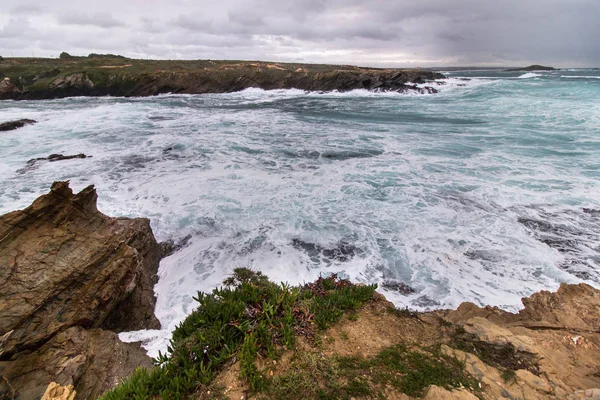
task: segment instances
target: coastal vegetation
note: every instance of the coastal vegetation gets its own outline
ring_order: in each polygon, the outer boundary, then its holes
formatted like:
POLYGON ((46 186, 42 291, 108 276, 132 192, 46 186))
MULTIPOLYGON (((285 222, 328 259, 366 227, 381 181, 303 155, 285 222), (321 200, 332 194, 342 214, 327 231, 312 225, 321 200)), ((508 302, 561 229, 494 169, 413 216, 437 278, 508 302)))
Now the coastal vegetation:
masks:
POLYGON ((461 387, 476 389, 476 380, 464 371, 464 365, 456 359, 442 353, 439 347, 410 348, 403 344, 388 346, 372 357, 325 357, 318 352, 321 333, 347 315, 373 299, 376 285, 357 285, 333 275, 299 287, 272 283, 260 272, 239 267, 224 283, 224 287, 215 289, 211 294, 201 293, 195 298, 200 306, 174 330, 167 354, 160 354, 155 361, 156 367, 150 371, 139 369, 121 385, 105 395, 104 400, 151 398, 155 396, 172 399, 182 399, 210 392, 213 398, 219 393, 219 388, 210 385, 222 367, 233 360, 239 360, 239 374, 249 388, 249 392, 259 398, 324 399, 340 399, 354 397, 384 398, 385 387, 390 386, 411 396, 421 396, 429 385, 437 385, 448 389, 461 387), (273 376, 272 366, 284 353, 298 347, 284 373, 273 376), (260 369, 258 360, 270 367, 260 369), (297 345, 300 339, 305 345, 297 345))

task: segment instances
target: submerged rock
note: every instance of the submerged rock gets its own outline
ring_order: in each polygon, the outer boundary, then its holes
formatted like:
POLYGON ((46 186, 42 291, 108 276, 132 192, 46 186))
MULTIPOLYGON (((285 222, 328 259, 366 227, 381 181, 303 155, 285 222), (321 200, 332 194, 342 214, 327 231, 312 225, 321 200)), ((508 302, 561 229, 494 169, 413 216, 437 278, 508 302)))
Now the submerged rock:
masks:
POLYGON ((345 241, 341 241, 334 248, 326 248, 314 243, 305 242, 299 239, 294 239, 291 245, 300 250, 304 250, 312 261, 318 262, 322 259, 326 262, 338 261, 339 262, 346 262, 350 260, 355 256, 364 254, 363 250, 345 241))
POLYGON ((381 287, 387 290, 400 293, 401 294, 406 296, 407 295, 415 293, 414 289, 408 285, 402 282, 393 280, 385 280, 381 283, 381 287))
POLYGON ((160 328, 160 324, 153 313, 155 302, 153 291, 161 250, 154 237, 148 219, 111 218, 98 211, 96 190, 91 185, 75 195, 67 182, 55 182, 49 193, 40 197, 25 209, 0 216, 0 373, 25 399, 41 397, 50 382, 75 386, 78 398, 94 398, 140 365, 148 366, 150 361, 138 345, 123 345, 114 331, 160 328))
POLYGON ((39 162, 47 161, 52 162, 67 160, 74 159, 81 159, 90 158, 93 156, 87 156, 81 152, 80 154, 72 155, 52 154, 46 157, 37 158, 28 160, 25 167, 17 171, 19 173, 24 173, 32 170, 37 168, 39 162))
POLYGON ((0 124, 0 131, 8 131, 17 129, 29 124, 33 124, 37 122, 37 121, 30 119, 22 119, 18 120, 1 123, 0 124))

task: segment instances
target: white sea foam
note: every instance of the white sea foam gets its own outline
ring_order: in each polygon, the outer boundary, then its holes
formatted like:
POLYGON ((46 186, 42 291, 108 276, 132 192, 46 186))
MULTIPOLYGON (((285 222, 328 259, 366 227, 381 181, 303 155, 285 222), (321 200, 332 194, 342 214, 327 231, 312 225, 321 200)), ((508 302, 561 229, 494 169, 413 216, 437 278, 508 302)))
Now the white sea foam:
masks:
POLYGON ((542 76, 542 74, 535 73, 531 72, 527 72, 529 73, 526 73, 516 78, 519 79, 527 79, 534 78, 542 76))
POLYGON ((576 79, 600 79, 600 76, 573 76, 561 75, 561 78, 576 79))

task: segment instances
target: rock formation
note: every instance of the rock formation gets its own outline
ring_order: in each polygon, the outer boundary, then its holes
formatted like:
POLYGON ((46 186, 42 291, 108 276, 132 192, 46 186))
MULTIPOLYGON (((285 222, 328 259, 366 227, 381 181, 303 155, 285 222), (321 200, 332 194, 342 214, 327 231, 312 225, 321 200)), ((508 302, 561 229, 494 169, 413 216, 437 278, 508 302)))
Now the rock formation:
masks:
MULTIPOLYGON (((148 219, 111 218, 99 212, 96 207, 97 195, 93 185, 74 195, 67 182, 55 182, 49 193, 37 199, 26 209, 0 216, 0 374, 3 378, 6 392, 17 391, 21 399, 40 398, 51 381, 61 385, 73 385, 79 399, 95 398, 138 366, 150 366, 150 360, 137 345, 121 343, 114 332, 160 327, 153 313, 155 301, 153 291, 161 250, 154 237, 148 219)), ((0 379, 0 394, 4 388, 0 379)))
POLYGON ((17 129, 29 124, 33 124, 37 122, 35 120, 27 119, 19 119, 21 120, 10 121, 8 122, 0 123, 0 131, 8 131, 17 129))

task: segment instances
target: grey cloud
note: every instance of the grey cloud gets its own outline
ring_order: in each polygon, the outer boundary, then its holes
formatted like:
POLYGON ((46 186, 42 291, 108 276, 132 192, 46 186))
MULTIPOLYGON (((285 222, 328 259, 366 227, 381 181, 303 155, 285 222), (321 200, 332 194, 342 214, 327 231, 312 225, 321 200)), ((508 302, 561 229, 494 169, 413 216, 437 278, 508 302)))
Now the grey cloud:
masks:
POLYGON ((10 13, 8 18, 0 19, 0 51, 22 47, 22 55, 29 55, 33 51, 50 55, 71 45, 86 54, 96 49, 132 56, 162 58, 199 58, 258 59, 347 63, 380 66, 469 64, 474 65, 514 65, 526 62, 555 64, 559 66, 578 65, 600 66, 600 48, 596 38, 600 36, 600 25, 595 21, 600 13, 600 0, 507 0, 496 2, 476 0, 300 0, 292 1, 270 0, 221 0, 217 2, 196 2, 185 0, 155 0, 143 3, 112 0, 84 4, 71 0, 52 0, 52 12, 59 16, 55 18, 41 10, 47 4, 41 0, 29 0, 24 6, 21 0, 4 0, 10 13), (102 37, 98 38, 97 30, 89 27, 104 28, 102 37), (115 18, 110 11, 119 9, 115 18))
POLYGON ((45 10, 43 8, 41 5, 32 3, 27 3, 29 4, 21 4, 14 7, 9 10, 11 11, 9 11, 11 15, 33 15, 41 13, 45 10))
POLYGON ((94 14, 82 13, 75 13, 59 14, 57 18, 60 24, 68 25, 93 26, 104 28, 112 28, 125 26, 125 23, 119 20, 114 18, 110 12, 99 12, 94 14))

